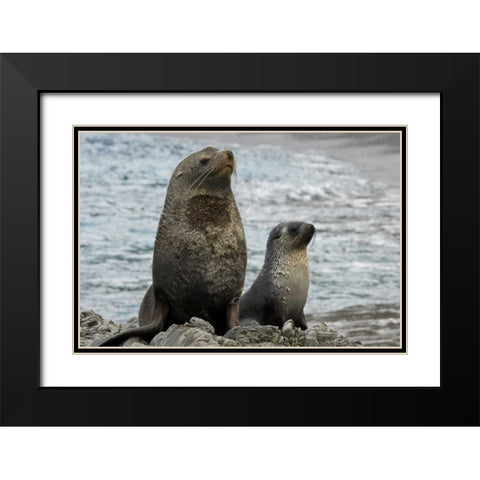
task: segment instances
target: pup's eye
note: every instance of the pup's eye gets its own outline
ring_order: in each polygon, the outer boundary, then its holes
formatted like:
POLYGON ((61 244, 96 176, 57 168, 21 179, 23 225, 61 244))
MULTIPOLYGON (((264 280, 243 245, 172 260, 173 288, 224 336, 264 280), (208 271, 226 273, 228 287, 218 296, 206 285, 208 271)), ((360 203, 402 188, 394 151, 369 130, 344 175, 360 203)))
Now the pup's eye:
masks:
POLYGON ((206 165, 209 161, 209 158, 203 158, 200 160, 200 164, 202 165, 206 165))
POLYGON ((288 229, 289 233, 294 234, 298 232, 298 226, 290 226, 288 229))

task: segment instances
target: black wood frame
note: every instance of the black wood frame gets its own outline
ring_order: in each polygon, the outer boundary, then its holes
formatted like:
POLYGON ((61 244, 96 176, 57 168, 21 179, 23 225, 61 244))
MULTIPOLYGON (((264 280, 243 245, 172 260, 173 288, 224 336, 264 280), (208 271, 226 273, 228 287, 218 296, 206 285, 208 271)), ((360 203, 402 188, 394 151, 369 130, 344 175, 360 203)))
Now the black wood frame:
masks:
POLYGON ((0 424, 5 425, 479 425, 479 419, 479 152, 479 55, 475 54, 3 54, 0 58, 0 166, 1 170, 0 319, 0 424), (438 92, 441 97, 441 386, 437 388, 272 387, 78 388, 40 387, 40 156, 39 152, 40 96, 44 92, 295 92, 415 93, 438 92), (219 71, 231 73, 218 76, 219 71))

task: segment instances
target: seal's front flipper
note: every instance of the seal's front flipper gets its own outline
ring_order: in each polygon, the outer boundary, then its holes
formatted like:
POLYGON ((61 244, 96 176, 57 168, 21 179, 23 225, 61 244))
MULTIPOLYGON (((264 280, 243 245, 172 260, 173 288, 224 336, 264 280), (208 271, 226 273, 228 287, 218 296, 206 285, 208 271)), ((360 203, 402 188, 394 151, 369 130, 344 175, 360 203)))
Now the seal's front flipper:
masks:
POLYGON ((148 342, 158 333, 162 330, 165 324, 169 309, 169 306, 167 301, 163 299, 157 299, 155 303, 152 322, 148 324, 140 327, 124 331, 104 341, 100 346, 118 346, 130 337, 138 337, 148 342))
POLYGON ((294 321, 296 327, 298 327, 303 330, 309 329, 308 328, 308 326, 306 322, 304 313, 302 308, 302 311, 298 319, 294 321))
POLYGON ((239 297, 236 297, 228 304, 227 309, 227 330, 234 328, 234 327, 239 325, 239 297))

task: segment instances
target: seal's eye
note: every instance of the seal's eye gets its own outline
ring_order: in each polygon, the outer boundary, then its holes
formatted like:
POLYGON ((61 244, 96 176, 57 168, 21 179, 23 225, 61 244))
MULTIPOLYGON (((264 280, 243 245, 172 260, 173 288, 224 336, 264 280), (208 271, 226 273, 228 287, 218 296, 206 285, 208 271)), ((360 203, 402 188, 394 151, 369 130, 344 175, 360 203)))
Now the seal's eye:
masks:
POLYGON ((205 158, 200 159, 199 163, 202 165, 206 165, 209 161, 210 159, 205 157, 205 158))
POLYGON ((298 231, 298 226, 289 226, 288 231, 291 235, 295 235, 298 231))

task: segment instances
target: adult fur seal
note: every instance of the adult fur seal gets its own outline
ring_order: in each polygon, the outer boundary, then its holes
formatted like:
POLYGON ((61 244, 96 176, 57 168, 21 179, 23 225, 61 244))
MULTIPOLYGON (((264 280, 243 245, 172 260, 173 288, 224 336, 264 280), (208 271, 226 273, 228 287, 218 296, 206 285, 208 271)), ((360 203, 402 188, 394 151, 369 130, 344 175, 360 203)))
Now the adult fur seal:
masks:
POLYGON ((153 281, 146 293, 140 307, 138 317, 140 327, 123 332, 105 341, 102 346, 118 345, 132 335, 148 341, 158 332, 167 329, 172 323, 185 323, 193 316, 201 317, 212 324, 217 334, 221 335, 239 323, 238 303, 244 284, 247 254, 245 238, 242 223, 231 188, 231 177, 235 164, 233 152, 226 150, 221 151, 214 147, 207 147, 186 157, 174 170, 168 186, 164 206, 159 223, 155 241, 152 274, 153 281))
POLYGON ((308 223, 296 222, 280 223, 273 229, 268 237, 266 254, 263 268, 249 290, 243 294, 240 300, 240 320, 253 319, 262 324, 276 325, 281 328, 287 320, 293 319, 295 326, 306 330, 307 326, 303 310, 307 298, 310 279, 308 258, 306 249, 315 231, 314 226, 308 223))

